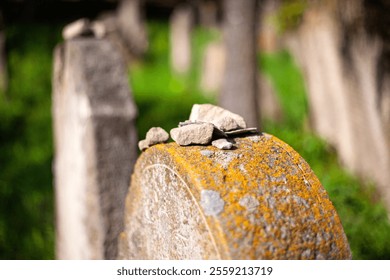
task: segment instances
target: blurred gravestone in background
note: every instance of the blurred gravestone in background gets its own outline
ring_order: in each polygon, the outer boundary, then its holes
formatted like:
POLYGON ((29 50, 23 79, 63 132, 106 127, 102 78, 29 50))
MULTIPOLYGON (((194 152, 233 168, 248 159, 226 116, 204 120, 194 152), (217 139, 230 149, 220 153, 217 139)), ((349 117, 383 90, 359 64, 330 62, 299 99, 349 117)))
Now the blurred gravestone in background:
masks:
POLYGON ((136 146, 137 138, 135 127, 136 108, 132 99, 127 80, 126 69, 123 59, 108 40, 82 37, 66 41, 56 48, 55 55, 53 85, 53 103, 55 150, 55 164, 54 168, 57 223, 56 251, 58 259, 113 259, 117 257, 117 238, 123 227, 124 198, 127 191, 134 162, 137 156, 136 146))
POLYGON ((6 49, 6 43, 5 32, 3 24, 3 19, 2 12, 0 9, 0 91, 1 91, 5 92, 7 88, 8 84, 7 64, 6 49))
POLYGON ((246 120, 249 126, 259 127, 257 100, 257 81, 256 46, 255 40, 256 28, 256 0, 245 0, 241 1, 229 0, 224 0, 223 4, 224 20, 224 36, 226 55, 226 64, 219 102, 221 106, 235 113, 242 115, 246 120))
POLYGON ((205 49, 202 64, 202 68, 201 85, 202 89, 208 92, 219 92, 221 88, 222 81, 226 63, 225 51, 224 46, 222 42, 213 42, 208 45, 205 49))
POLYGON ((183 4, 175 8, 170 18, 170 55, 171 65, 174 71, 178 72, 183 74, 188 72, 191 66, 191 58, 192 54, 191 41, 191 35, 194 22, 194 13, 193 8, 189 5, 183 4))
POLYGON ((390 212, 390 72, 390 40, 388 30, 390 25, 389 20, 390 3, 386 1, 360 1, 324 1, 307 7, 298 30, 289 37, 288 44, 302 68, 305 74, 309 100, 311 121, 315 131, 335 147, 343 163, 356 174, 364 178, 372 179, 378 186, 381 194, 390 212))
POLYGON ((119 31, 131 53, 132 53, 138 56, 143 55, 146 51, 148 47, 148 41, 145 21, 142 7, 144 0, 121 0, 117 12, 117 19, 118 27, 119 31))

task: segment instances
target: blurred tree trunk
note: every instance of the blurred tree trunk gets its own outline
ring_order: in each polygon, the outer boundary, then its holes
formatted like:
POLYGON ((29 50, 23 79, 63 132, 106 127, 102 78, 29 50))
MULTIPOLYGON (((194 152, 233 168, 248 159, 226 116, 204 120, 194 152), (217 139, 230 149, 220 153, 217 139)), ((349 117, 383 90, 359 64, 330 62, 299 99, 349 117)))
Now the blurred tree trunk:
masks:
POLYGON ((257 104, 257 87, 256 38, 256 0, 224 0, 223 6, 224 12, 224 35, 226 50, 226 66, 219 103, 221 106, 243 116, 249 126, 254 126, 259 127, 259 116, 257 104))
POLYGON ((5 92, 7 88, 8 82, 7 68, 6 57, 5 42, 6 42, 4 26, 3 27, 3 22, 2 13, 0 9, 0 92, 5 92))

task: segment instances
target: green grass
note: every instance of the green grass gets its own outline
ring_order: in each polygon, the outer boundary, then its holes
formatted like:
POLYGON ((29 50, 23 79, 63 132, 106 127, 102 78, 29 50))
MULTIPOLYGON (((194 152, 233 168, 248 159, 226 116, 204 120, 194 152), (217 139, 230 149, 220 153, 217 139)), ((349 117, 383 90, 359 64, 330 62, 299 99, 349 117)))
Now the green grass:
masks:
POLYGON ((9 26, 7 30, 7 43, 9 47, 8 59, 9 65, 9 90, 5 93, 0 94, 0 259, 54 259, 54 211, 51 166, 53 150, 52 143, 51 116, 51 80, 52 50, 54 45, 58 40, 58 28, 39 26, 9 26))
MULTIPOLYGON (((34 26, 11 26, 8 30, 10 87, 8 93, 0 93, 0 259, 54 259, 54 209, 51 166, 53 155, 51 120, 51 75, 52 51, 55 43, 59 41, 60 30, 56 27, 34 26)), ((307 101, 302 76, 290 55, 284 52, 273 54, 264 54, 259 57, 259 64, 263 73, 268 76, 276 90, 284 111, 284 120, 279 124, 268 120, 264 122, 264 130, 278 137, 289 144, 301 154, 310 165, 326 189, 340 216, 349 240, 355 259, 390 259, 390 228, 385 209, 377 200, 372 185, 364 185, 340 167, 333 149, 307 129, 307 101)), ((133 65, 130 69, 130 80, 133 93, 139 112, 137 123, 139 137, 143 138, 147 130, 153 126, 160 126, 168 130, 187 118, 193 103, 216 102, 204 95, 199 88, 202 53, 207 42, 218 39, 218 34, 212 31, 196 28, 193 38, 193 64, 188 74, 179 75, 172 72, 169 63, 169 45, 167 24, 155 22, 149 24, 150 43, 151 47, 145 59, 133 65)))

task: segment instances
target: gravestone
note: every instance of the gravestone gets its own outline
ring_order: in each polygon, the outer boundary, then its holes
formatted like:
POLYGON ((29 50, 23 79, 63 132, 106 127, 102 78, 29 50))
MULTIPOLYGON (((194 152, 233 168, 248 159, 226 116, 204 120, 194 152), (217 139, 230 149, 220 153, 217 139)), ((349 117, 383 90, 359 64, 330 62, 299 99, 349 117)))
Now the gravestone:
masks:
POLYGON ((208 92, 215 93, 219 91, 221 87, 223 76, 225 69, 225 52, 223 43, 219 42, 213 42, 208 45, 205 49, 202 64, 202 68, 201 85, 202 89, 208 92))
POLYGON ((170 55, 171 65, 174 71, 178 73, 184 73, 188 72, 191 66, 191 34, 193 22, 193 12, 190 6, 186 5, 179 5, 174 11, 171 16, 170 21, 170 55))
POLYGON ((53 95, 53 108, 55 151, 55 163, 54 167, 56 208, 56 253, 58 259, 115 259, 117 255, 117 238, 123 227, 124 198, 128 188, 133 165, 137 155, 137 138, 134 122, 136 115, 136 109, 129 90, 125 66, 122 58, 107 40, 101 39, 79 37, 65 42, 56 48, 54 62, 53 95))
POLYGON ((309 166, 291 147, 273 136, 266 134, 253 134, 246 137, 230 139, 234 144, 235 148, 231 150, 221 150, 211 146, 192 146, 182 147, 174 143, 156 145, 146 150, 137 161, 130 188, 126 198, 125 219, 125 230, 120 236, 119 259, 351 259, 351 252, 339 218, 326 192, 309 166))
POLYGON ((144 15, 142 11, 142 7, 144 0, 121 0, 118 6, 117 15, 117 22, 116 22, 119 33, 126 44, 126 45, 131 53, 137 56, 143 55, 147 50, 149 44, 148 39, 145 20, 144 15))

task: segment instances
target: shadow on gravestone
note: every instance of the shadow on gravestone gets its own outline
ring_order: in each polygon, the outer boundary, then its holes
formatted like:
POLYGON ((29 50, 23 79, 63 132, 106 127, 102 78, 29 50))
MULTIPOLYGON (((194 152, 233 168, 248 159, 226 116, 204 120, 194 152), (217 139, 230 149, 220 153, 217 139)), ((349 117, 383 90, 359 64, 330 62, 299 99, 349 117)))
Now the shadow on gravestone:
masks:
POLYGON ((146 150, 137 161, 130 188, 126 198, 125 219, 125 231, 120 235, 119 248, 119 259, 351 259, 351 253, 348 242, 337 214, 326 192, 304 159, 288 145, 273 136, 266 134, 256 134, 251 136, 231 139, 235 144, 236 149, 223 151, 211 146, 192 146, 182 147, 174 143, 156 145, 146 150))
POLYGON ((54 168, 56 205, 56 253, 58 259, 115 259, 117 255, 117 238, 123 227, 124 198, 129 185, 130 177, 137 154, 136 148, 137 138, 134 122, 136 115, 136 109, 129 90, 125 66, 122 58, 108 40, 80 37, 65 41, 55 49, 53 88, 53 110, 55 145, 55 164, 54 168))

